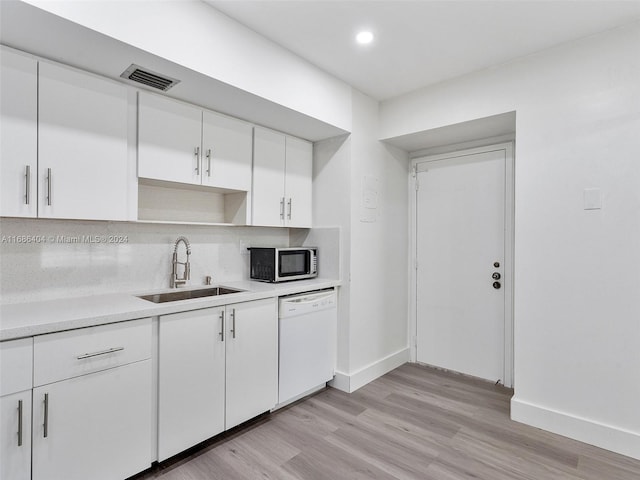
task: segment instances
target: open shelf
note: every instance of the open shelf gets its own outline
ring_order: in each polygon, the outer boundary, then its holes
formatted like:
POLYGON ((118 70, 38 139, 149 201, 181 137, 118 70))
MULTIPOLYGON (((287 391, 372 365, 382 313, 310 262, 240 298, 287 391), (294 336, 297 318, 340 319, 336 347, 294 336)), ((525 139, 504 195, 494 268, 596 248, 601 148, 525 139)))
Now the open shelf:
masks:
POLYGON ((250 225, 249 204, 249 192, 153 180, 138 178, 138 222, 166 223, 236 225, 250 225))

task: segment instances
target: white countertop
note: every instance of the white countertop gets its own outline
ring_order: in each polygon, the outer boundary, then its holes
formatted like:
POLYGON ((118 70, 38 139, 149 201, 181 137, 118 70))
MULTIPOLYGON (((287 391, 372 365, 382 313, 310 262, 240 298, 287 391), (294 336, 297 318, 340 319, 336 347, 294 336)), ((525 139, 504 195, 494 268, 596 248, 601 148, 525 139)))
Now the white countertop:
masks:
MULTIPOLYGON (((340 286, 340 280, 316 278, 316 279, 288 282, 275 284, 252 281, 232 282, 214 285, 242 290, 242 292, 218 296, 198 298, 158 304, 136 297, 142 295, 176 291, 177 289, 156 290, 131 293, 117 293, 51 300, 0 305, 0 341, 21 338, 67 330, 180 312, 261 299, 281 296, 340 286)), ((190 286, 183 289, 204 288, 212 288, 203 286, 190 286)))

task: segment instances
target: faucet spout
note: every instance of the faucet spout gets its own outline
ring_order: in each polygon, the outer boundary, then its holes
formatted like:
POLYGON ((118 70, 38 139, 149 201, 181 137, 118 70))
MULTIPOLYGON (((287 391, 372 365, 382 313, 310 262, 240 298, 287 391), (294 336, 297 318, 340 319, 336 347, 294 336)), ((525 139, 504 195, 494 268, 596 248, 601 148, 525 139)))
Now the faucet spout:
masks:
POLYGON ((187 238, 183 236, 181 236, 176 239, 172 256, 172 271, 170 281, 171 288, 174 288, 185 285, 190 278, 190 261, 191 249, 190 244, 187 238), (184 243, 186 251, 186 262, 178 262, 178 247, 180 243, 184 243), (184 265, 184 272, 182 277, 178 277, 178 265, 184 265))

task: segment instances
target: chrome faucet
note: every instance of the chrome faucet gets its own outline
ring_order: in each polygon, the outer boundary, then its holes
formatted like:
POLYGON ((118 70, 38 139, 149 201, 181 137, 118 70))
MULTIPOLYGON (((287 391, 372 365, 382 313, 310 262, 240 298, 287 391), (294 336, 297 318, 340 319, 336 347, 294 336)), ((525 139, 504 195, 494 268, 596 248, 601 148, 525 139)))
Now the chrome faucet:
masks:
POLYGON ((172 272, 170 282, 171 288, 176 288, 185 285, 190 278, 190 265, 189 258, 191 253, 190 244, 186 237, 181 236, 176 239, 172 260, 172 272), (186 250, 186 262, 178 262, 177 255, 178 246, 180 242, 184 243, 186 250), (179 278, 177 271, 178 265, 184 265, 184 274, 182 278, 179 278))

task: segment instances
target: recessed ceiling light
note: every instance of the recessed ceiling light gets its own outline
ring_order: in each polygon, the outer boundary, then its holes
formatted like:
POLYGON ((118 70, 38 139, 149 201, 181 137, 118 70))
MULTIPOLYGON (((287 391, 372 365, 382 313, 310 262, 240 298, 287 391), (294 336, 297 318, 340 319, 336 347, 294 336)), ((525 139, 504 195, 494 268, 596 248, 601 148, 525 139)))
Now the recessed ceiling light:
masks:
POLYGON ((360 44, 368 44, 372 42, 374 38, 374 36, 372 32, 368 31, 360 31, 356 36, 356 41, 360 44))

